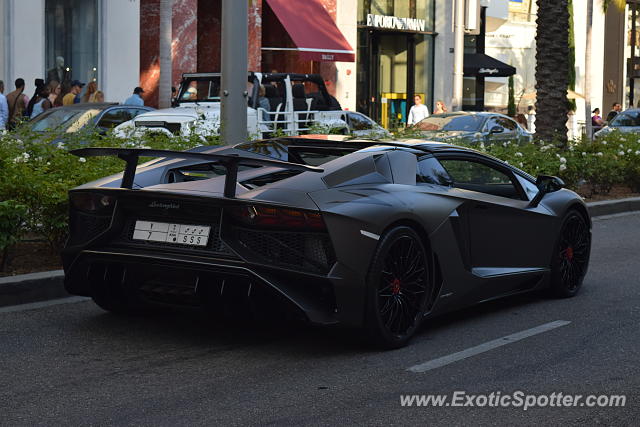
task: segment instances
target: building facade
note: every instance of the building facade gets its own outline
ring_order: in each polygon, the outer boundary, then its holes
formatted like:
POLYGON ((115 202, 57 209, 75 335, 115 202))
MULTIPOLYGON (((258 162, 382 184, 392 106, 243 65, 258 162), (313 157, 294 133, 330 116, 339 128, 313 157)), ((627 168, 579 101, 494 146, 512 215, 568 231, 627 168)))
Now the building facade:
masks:
POLYGON ((0 0, 0 31, 3 35, 3 41, 0 45, 0 79, 5 82, 5 93, 14 90, 14 79, 23 78, 26 83, 25 93, 30 96, 35 89, 34 82, 37 78, 48 80, 54 79, 78 80, 84 83, 96 81, 99 89, 104 92, 106 101, 122 102, 139 82, 139 21, 140 5, 139 0, 0 0))

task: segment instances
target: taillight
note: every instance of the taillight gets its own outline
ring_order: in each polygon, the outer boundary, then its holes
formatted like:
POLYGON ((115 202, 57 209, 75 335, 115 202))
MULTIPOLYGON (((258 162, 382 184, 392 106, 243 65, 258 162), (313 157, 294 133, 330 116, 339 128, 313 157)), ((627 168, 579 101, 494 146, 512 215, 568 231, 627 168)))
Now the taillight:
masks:
POLYGON ((276 228, 300 230, 301 229, 320 231, 326 230, 325 224, 319 212, 286 208, 261 206, 255 205, 247 205, 249 206, 236 207, 229 209, 232 217, 246 225, 269 228, 276 228))
POLYGON ((116 201, 115 197, 97 193, 85 192, 73 192, 69 194, 70 203, 75 209, 91 213, 101 214, 105 214, 113 210, 116 201))

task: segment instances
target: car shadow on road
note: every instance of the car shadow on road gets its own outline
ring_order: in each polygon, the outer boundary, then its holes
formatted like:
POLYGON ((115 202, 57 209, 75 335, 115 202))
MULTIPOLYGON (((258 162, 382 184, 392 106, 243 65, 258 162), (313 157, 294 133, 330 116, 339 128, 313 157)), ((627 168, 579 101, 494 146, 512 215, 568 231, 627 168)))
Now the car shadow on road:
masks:
MULTIPOLYGON (((143 315, 119 315, 92 310, 92 315, 83 318, 78 324, 80 328, 89 330, 93 334, 101 334, 110 339, 119 341, 118 345, 170 345, 191 347, 195 349, 228 350, 247 348, 263 351, 295 352, 300 355, 330 356, 381 352, 381 350, 371 345, 362 331, 334 326, 313 326, 299 320, 278 318, 274 319, 224 318, 213 317, 199 309, 168 308, 161 311, 143 315)), ((535 304, 543 304, 548 300, 536 294, 524 294, 484 303, 433 318, 423 324, 413 340, 428 340, 430 335, 480 321, 490 316, 501 315, 513 315, 514 309, 535 304)))

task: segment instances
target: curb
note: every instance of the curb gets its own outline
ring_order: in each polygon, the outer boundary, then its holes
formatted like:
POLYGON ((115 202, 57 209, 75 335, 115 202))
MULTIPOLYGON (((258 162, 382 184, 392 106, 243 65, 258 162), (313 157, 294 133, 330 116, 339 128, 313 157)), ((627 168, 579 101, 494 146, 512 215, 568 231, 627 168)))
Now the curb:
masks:
POLYGON ((629 212, 636 211, 640 211, 640 197, 631 197, 633 198, 628 198, 606 201, 601 201, 586 203, 590 214, 593 217, 629 212))
MULTIPOLYGON (((57 270, 48 272, 34 273, 0 278, 0 307, 36 302, 65 297, 69 296, 63 286, 64 274, 63 270, 57 270)), ((609 201, 600 201, 587 203, 588 210, 592 217, 602 216, 635 211, 640 211, 640 197, 634 197, 609 201)))
POLYGON ((64 274, 63 270, 52 271, 4 277, 0 278, 0 307, 29 303, 64 297, 69 296, 63 286, 64 274))

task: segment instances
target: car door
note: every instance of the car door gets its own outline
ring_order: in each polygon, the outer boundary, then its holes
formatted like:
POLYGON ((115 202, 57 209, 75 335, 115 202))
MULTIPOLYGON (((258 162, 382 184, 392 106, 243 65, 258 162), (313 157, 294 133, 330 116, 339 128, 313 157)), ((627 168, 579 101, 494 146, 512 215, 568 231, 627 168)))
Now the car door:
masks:
POLYGON ((519 143, 519 134, 518 130, 519 126, 518 126, 517 122, 507 117, 498 116, 497 120, 499 124, 505 130, 501 135, 503 141, 507 141, 515 143, 519 143))
POLYGON ((504 139, 505 128, 500 124, 498 116, 491 115, 486 121, 482 132, 485 138, 485 143, 503 143, 504 139))
MULTIPOLYGON (((549 266, 549 256, 553 241, 552 234, 544 231, 553 229, 555 217, 541 205, 533 208, 529 207, 532 195, 524 190, 514 172, 507 166, 487 157, 470 153, 444 153, 436 156, 450 178, 452 188, 451 195, 464 201, 457 213, 465 222, 469 235, 469 264, 473 273, 481 277, 521 276, 522 280, 512 280, 499 284, 508 288, 499 290, 507 293, 509 286, 519 286, 533 273, 538 274, 549 266)), ((496 293, 495 288, 489 293, 496 293)))

